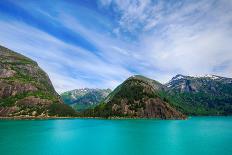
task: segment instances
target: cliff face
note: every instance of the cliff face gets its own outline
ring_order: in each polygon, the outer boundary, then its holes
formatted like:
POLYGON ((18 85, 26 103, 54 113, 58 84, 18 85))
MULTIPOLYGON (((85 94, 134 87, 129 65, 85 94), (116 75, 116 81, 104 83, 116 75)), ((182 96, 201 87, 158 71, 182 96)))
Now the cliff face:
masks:
POLYGON ((184 119, 187 117, 181 113, 174 108, 158 94, 165 89, 160 83, 153 80, 140 76, 133 76, 126 80, 111 93, 105 101, 106 102, 101 104, 91 111, 86 112, 87 116, 88 114, 100 117, 130 117, 149 118, 172 119, 184 119))
POLYGON ((23 115, 30 116, 38 116, 59 115, 59 113, 56 114, 54 111, 54 105, 56 105, 55 107, 63 106, 63 103, 59 95, 55 91, 49 78, 47 74, 38 66, 36 62, 22 55, 12 51, 0 45, 0 116, 19 116, 23 115))

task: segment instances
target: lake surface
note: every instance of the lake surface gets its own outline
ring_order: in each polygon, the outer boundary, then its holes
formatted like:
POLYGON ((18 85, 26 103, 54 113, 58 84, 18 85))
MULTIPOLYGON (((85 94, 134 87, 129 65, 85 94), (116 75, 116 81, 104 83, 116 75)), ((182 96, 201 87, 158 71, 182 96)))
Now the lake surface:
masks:
POLYGON ((162 155, 213 155, 232 155, 232 117, 194 117, 187 120, 144 120, 140 119, 136 120, 111 120, 89 119, 72 119, 50 120, 19 120, 15 121, 11 120, 0 120, 0 154, 5 155, 12 154, 27 155, 31 154, 36 155, 55 155, 53 154, 68 155, 76 154, 79 155, 162 155))

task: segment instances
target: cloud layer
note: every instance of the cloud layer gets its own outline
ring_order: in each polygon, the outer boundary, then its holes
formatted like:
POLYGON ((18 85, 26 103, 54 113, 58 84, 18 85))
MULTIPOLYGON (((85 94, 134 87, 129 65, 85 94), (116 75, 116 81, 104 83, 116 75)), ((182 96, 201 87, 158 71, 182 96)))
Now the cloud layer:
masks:
POLYGON ((0 7, 0 44, 19 52, 37 61, 41 67, 48 73, 53 83, 55 88, 59 93, 76 88, 90 87, 95 88, 114 88, 128 77, 134 74, 142 74, 149 77, 166 83, 170 78, 176 74, 198 75, 213 74, 232 77, 232 28, 232 2, 225 0, 202 0, 198 1, 192 0, 183 0, 176 2, 172 1, 132 0, 107 0, 76 2, 57 1, 56 4, 46 1, 8 1, 2 0, 0 7))

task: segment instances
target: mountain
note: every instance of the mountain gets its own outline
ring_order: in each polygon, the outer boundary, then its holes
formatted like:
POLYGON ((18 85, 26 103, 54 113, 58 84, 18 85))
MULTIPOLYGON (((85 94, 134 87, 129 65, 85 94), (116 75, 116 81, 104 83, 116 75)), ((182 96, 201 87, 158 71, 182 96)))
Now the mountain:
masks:
POLYGON ((92 110, 86 110, 83 115, 87 116, 106 117, 113 117, 117 116, 122 117, 143 117, 168 119, 179 118, 185 118, 184 114, 185 115, 232 115, 232 78, 228 78, 215 75, 208 75, 200 77, 196 77, 181 75, 179 74, 174 77, 167 83, 163 85, 156 81, 142 76, 134 76, 129 78, 116 88, 113 92, 109 94, 103 102, 97 106, 92 110))
POLYGON ((179 74, 174 77, 165 85, 168 89, 165 95, 167 99, 171 101, 174 105, 178 107, 178 109, 186 114, 191 115, 232 115, 232 78, 221 77, 214 75, 208 75, 200 77, 194 77, 181 75, 179 74))
POLYGON ((53 87, 51 82, 47 74, 38 66, 36 62, 20 54, 6 48, 0 45, 0 116, 36 116, 40 117, 53 116, 71 116, 75 115, 75 111, 71 108, 63 103, 60 97, 56 92, 53 87))
POLYGON ((147 78, 143 76, 136 75, 129 78, 120 85, 112 92, 109 95, 104 102, 100 104, 93 109, 88 110, 84 111, 84 116, 107 117, 129 117, 150 118, 173 119, 184 119, 187 117, 178 111, 168 103, 165 99, 160 96, 160 92, 165 91, 166 87, 154 80, 147 78))
POLYGON ((93 89, 86 88, 82 89, 77 89, 70 91, 65 92, 61 94, 61 96, 64 102, 74 108, 75 110, 80 111, 91 108, 95 107, 98 104, 102 101, 108 96, 111 91, 110 89, 93 89))

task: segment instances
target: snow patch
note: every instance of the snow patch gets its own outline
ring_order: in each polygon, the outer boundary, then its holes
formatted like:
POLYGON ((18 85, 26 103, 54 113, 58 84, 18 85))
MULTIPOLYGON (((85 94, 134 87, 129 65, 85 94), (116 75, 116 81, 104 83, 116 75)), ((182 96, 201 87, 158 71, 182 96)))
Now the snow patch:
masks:
POLYGON ((167 87, 169 87, 167 88, 172 87, 172 84, 168 84, 167 87))
POLYGON ((203 76, 214 80, 219 79, 219 77, 215 75, 211 75, 207 74, 208 75, 203 76))
POLYGON ((171 81, 179 80, 185 78, 183 75, 178 75, 174 77, 173 77, 171 81))

